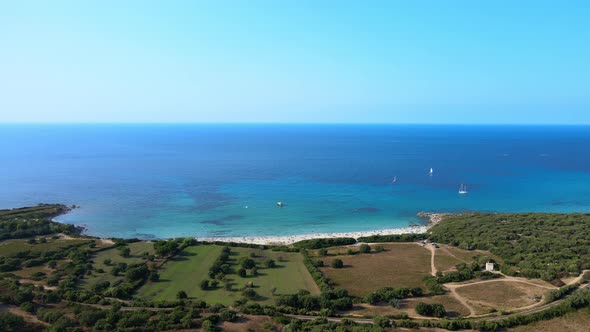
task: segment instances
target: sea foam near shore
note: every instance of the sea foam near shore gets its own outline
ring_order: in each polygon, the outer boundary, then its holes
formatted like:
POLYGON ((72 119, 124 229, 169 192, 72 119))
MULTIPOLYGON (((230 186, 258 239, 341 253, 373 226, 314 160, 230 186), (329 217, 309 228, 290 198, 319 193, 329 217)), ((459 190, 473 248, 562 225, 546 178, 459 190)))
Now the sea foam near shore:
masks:
POLYGON ((426 233, 428 229, 442 221, 447 214, 419 212, 417 216, 428 219, 428 224, 423 226, 413 226, 402 228, 383 229, 379 230, 352 232, 320 233, 315 233, 299 235, 283 236, 255 236, 233 237, 200 237, 196 240, 203 241, 215 242, 217 241, 226 242, 245 243, 267 245, 286 245, 305 240, 323 238, 332 238, 349 237, 357 239, 363 237, 378 235, 420 234, 426 233))

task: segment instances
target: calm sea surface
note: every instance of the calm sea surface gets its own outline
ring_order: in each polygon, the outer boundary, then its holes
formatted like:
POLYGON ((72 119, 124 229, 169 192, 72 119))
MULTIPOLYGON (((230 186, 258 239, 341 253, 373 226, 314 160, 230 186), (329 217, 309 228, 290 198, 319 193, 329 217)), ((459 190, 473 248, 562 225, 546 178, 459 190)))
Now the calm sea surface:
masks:
POLYGON ((590 212, 590 127, 460 126, 361 125, 0 125, 0 208, 20 207, 45 202, 81 205, 80 209, 59 218, 60 221, 86 226, 89 234, 99 236, 162 238, 180 236, 286 235, 319 232, 341 232, 403 227, 420 222, 416 217, 418 211, 456 212, 473 210, 496 211, 590 212), (460 184, 467 184, 468 195, 458 195, 460 184), (279 200, 285 203, 283 208, 276 207, 279 200), (435 173, 428 175, 431 166, 435 173))

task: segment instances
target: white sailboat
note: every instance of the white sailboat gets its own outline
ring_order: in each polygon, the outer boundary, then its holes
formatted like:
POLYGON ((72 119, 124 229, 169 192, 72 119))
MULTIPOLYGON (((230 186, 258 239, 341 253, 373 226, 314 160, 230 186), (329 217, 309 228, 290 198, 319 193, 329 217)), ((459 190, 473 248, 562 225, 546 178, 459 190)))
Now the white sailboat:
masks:
POLYGON ((434 175, 433 174, 433 168, 430 168, 429 173, 430 176, 434 175))
POLYGON ((467 186, 463 184, 462 183, 458 192, 460 194, 466 194, 468 193, 467 188, 467 186))

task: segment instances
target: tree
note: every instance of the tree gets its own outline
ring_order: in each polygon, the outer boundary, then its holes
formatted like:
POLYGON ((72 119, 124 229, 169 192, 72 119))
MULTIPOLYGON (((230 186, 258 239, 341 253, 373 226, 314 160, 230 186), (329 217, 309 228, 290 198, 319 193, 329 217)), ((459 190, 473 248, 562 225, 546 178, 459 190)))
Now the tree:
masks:
POLYGON ((246 258, 248 259, 244 259, 241 264, 242 268, 247 269, 251 269, 255 267, 256 265, 256 264, 254 260, 250 258, 246 258))
POLYGON ((207 290, 209 287, 209 282, 208 280, 205 280, 201 281, 199 285, 202 290, 207 290))
POLYGON ((238 275, 243 278, 247 276, 247 274, 246 269, 242 268, 241 267, 238 271, 238 275))
POLYGON ((126 258, 130 256, 130 248, 126 246, 124 247, 120 247, 118 248, 119 252, 122 257, 126 258))
POLYGON ((332 259, 331 266, 333 268, 343 268, 344 265, 342 260, 340 259, 334 259, 333 261, 332 259))
POLYGON ((266 259, 264 263, 266 267, 271 268, 277 267, 276 266, 276 264, 274 260, 272 259, 266 259))
POLYGON ((415 309, 417 313, 423 316, 438 317, 440 318, 445 316, 446 315, 446 311, 443 305, 438 303, 428 304, 421 302, 420 302, 416 305, 415 309))
POLYGON ((149 276, 149 280, 153 282, 155 282, 159 281, 160 277, 160 276, 157 272, 153 271, 152 271, 149 276))
POLYGON ((320 248, 318 252, 320 256, 327 256, 328 254, 328 250, 325 248, 320 248))
POLYGON ((232 310, 225 308, 223 309, 221 309, 219 314, 221 319, 224 321, 232 322, 236 320, 237 316, 236 312, 232 310))
POLYGON ((361 244, 359 247, 360 254, 361 253, 370 253, 371 249, 371 247, 367 244, 361 244))
POLYGON ((375 251, 376 252, 382 252, 384 249, 385 248, 381 245, 377 245, 377 247, 376 245, 374 249, 375 251))
POLYGON ((176 297, 176 298, 181 300, 184 299, 188 298, 188 296, 186 292, 182 290, 181 290, 177 292, 176 297))
POLYGON ((251 288, 247 288, 243 290, 242 293, 244 297, 251 299, 255 298, 257 295, 256 291, 253 289, 251 288))

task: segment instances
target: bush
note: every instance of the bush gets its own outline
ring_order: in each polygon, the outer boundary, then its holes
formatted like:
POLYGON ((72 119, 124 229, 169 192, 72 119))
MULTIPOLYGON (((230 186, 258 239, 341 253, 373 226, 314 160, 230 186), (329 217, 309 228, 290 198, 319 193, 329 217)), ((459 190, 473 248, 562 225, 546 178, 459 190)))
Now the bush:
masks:
POLYGON ((266 259, 264 263, 267 268, 272 268, 276 267, 276 264, 274 260, 272 259, 266 259))
POLYGON ((318 239, 312 239, 300 241, 293 244, 293 246, 297 248, 312 249, 316 249, 325 248, 333 246, 350 245, 356 243, 356 239, 352 238, 323 238, 318 239))
POLYGON ((241 267, 245 269, 251 269, 255 267, 256 265, 255 261, 253 259, 249 258, 245 259, 241 262, 241 267))
POLYGON ((182 290, 178 292, 177 291, 176 298, 180 300, 188 298, 188 296, 186 292, 182 290))
POLYGON ((232 322, 236 320, 237 318, 237 314, 235 311, 225 308, 223 309, 221 309, 219 313, 220 318, 224 321, 232 322))
POLYGON ((119 252, 122 257, 126 258, 130 256, 130 248, 126 246, 122 247, 120 247, 118 248, 119 252))
POLYGON ((359 247, 359 252, 362 253, 370 253, 371 251, 371 247, 367 244, 361 244, 359 247))
POLYGON ((333 268, 343 268, 344 265, 342 260, 340 259, 334 259, 333 261, 332 259, 331 266, 333 268))
POLYGON ((415 309, 418 314, 424 316, 433 317, 437 317, 441 318, 445 316, 446 315, 446 311, 443 305, 438 303, 428 304, 421 302, 420 302, 416 305, 415 309))
POLYGON ((247 298, 252 299, 256 298, 257 294, 255 290, 251 288, 247 288, 242 291, 242 295, 247 298))

